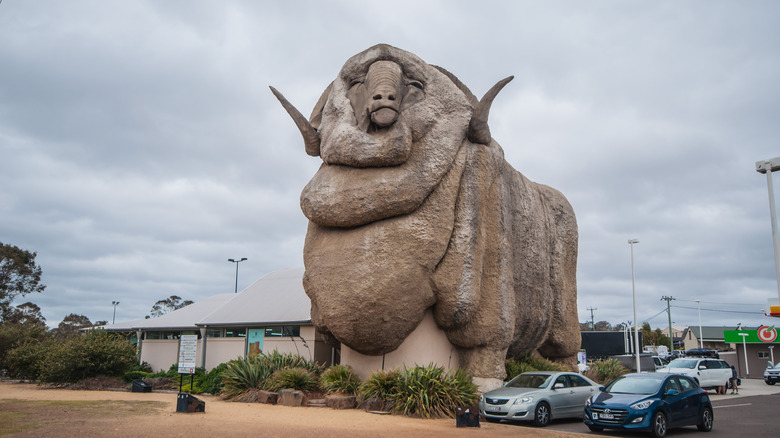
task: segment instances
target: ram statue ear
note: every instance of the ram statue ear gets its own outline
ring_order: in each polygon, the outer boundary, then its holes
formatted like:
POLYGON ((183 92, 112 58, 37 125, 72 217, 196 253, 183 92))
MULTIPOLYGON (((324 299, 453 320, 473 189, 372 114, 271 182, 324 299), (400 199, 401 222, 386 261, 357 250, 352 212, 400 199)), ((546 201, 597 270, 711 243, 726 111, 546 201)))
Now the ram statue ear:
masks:
POLYGON ((321 123, 323 111, 328 98, 331 92, 333 86, 333 82, 331 82, 322 94, 315 105, 312 111, 311 115, 309 119, 310 124, 316 129, 319 129, 321 123))
MULTIPOLYGON (((271 86, 271 90, 291 117, 301 133, 304 140, 305 150, 308 155, 315 156, 320 156, 320 138, 316 128, 276 89, 271 86)), ((320 100, 324 100, 321 96, 320 100)), ((320 111, 320 119, 321 117, 321 109, 320 111)), ((315 110, 316 113, 316 105, 315 110)))
POLYGON ((469 140, 475 143, 482 144, 489 144, 491 139, 490 129, 487 123, 490 109, 494 99, 504 86, 515 77, 511 76, 500 81, 491 88, 482 98, 472 114, 472 118, 470 122, 467 135, 469 140))
POLYGON ((353 110, 357 127, 362 131, 366 132, 370 124, 370 115, 368 111, 368 93, 363 82, 352 85, 348 90, 347 95, 353 110))

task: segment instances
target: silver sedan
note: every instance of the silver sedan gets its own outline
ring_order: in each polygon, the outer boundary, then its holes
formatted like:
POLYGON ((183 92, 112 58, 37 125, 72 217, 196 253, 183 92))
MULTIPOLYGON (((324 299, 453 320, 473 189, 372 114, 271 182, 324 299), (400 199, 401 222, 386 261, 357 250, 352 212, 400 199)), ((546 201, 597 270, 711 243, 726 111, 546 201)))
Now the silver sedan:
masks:
POLYGON ((496 422, 503 420, 518 421, 533 421, 536 426, 546 426, 552 419, 563 418, 581 418, 586 400, 599 391, 599 384, 579 374, 568 372, 559 372, 537 371, 524 373, 505 383, 503 387, 487 392, 481 396, 479 404, 480 413, 487 421, 496 422))

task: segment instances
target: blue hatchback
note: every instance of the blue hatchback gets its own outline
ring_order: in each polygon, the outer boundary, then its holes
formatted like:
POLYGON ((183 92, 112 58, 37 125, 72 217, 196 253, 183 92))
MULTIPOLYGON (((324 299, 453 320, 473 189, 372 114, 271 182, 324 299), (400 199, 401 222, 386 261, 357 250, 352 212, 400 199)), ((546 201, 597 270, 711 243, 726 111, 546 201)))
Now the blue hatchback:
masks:
POLYGON ((620 429, 628 431, 649 431, 656 437, 664 437, 669 429, 689 425, 696 425, 700 431, 711 431, 714 421, 712 405, 708 395, 695 381, 686 376, 675 374, 640 373, 624 375, 612 381, 597 394, 587 399, 584 411, 584 422, 591 431, 600 432, 606 429, 620 429))

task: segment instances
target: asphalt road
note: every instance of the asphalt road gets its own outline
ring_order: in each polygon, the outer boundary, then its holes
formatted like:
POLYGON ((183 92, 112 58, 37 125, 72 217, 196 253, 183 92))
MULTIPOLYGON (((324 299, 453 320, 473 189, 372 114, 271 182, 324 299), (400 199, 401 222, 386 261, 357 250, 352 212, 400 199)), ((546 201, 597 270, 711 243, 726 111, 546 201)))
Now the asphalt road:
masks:
MULTIPOLYGON (((714 410, 714 423, 713 430, 709 433, 699 432, 696 426, 691 426, 669 430, 667 437, 699 437, 704 438, 763 437, 780 436, 780 388, 776 385, 771 387, 765 384, 760 380, 750 382, 750 386, 755 386, 758 390, 752 391, 745 388, 740 389, 742 395, 712 395, 711 399, 714 410), (762 395, 744 395, 747 393, 759 393, 762 395)), ((629 433, 621 431, 606 431, 599 433, 590 432, 581 420, 567 419, 555 421, 545 429, 566 432, 580 433, 586 436, 596 437, 600 436, 615 437, 648 437, 648 433, 629 433)), ((522 428, 533 428, 531 424, 515 423, 511 426, 522 428)))

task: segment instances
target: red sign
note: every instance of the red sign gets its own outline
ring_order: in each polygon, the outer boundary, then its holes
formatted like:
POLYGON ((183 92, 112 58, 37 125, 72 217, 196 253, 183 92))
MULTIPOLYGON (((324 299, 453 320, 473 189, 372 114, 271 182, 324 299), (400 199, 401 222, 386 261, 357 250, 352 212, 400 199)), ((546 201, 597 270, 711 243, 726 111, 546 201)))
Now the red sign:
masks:
POLYGON ((770 326, 762 326, 757 329, 757 334, 760 340, 767 343, 773 343, 777 338, 777 332, 774 326, 768 327, 770 326))

